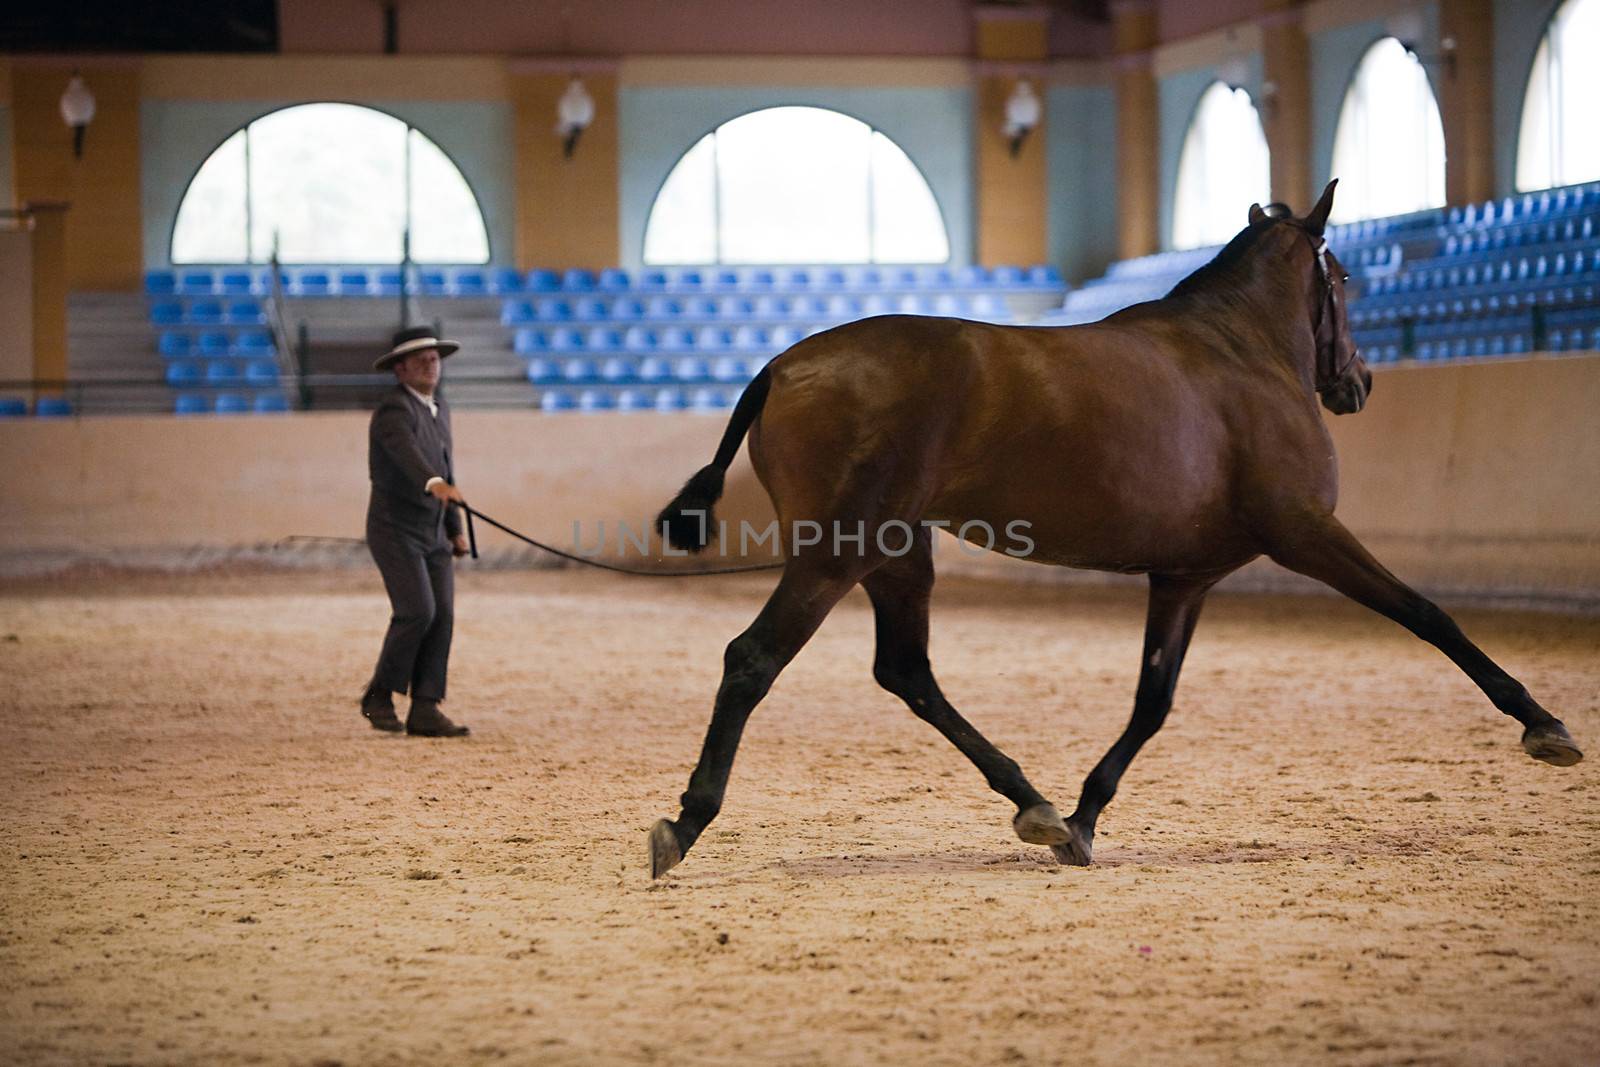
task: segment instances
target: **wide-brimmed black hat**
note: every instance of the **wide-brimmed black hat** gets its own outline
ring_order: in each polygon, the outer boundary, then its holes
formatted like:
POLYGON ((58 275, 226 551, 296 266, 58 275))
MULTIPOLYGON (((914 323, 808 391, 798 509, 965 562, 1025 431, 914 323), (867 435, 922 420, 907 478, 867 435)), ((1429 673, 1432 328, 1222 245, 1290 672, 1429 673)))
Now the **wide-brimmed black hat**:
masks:
POLYGON ((441 359, 448 357, 461 347, 457 341, 441 339, 435 336, 433 328, 428 326, 417 326, 403 329, 393 334, 391 350, 373 363, 374 370, 385 370, 401 359, 415 352, 432 348, 438 350, 441 359))

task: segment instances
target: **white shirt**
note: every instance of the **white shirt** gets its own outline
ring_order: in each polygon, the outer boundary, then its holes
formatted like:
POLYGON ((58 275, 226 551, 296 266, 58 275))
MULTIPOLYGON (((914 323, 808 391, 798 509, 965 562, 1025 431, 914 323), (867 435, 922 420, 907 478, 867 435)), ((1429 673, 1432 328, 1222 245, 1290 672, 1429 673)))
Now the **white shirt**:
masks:
MULTIPOLYGON (((402 383, 404 389, 429 409, 431 415, 437 419, 438 409, 437 403, 431 395, 425 396, 410 386, 402 383)), ((424 493, 429 494, 435 483, 441 483, 445 480, 439 476, 435 476, 428 479, 424 486, 424 493)))

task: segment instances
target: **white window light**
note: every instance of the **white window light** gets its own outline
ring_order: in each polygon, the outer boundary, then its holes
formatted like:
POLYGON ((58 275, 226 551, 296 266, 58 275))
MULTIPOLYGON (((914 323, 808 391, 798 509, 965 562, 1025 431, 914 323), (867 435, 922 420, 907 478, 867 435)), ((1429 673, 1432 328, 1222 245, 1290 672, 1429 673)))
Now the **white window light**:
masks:
POLYGON ((1336 129, 1331 176, 1341 180, 1332 218, 1337 222, 1391 216, 1445 204, 1445 143, 1440 112, 1430 81, 1420 61, 1395 37, 1386 37, 1373 44, 1364 55, 1345 95, 1336 129))
POLYGON ((1203 93, 1185 138, 1180 156, 1173 206, 1172 248, 1193 248, 1225 243, 1244 227, 1250 204, 1270 200, 1270 166, 1268 149, 1258 113, 1247 92, 1216 81, 1203 93))

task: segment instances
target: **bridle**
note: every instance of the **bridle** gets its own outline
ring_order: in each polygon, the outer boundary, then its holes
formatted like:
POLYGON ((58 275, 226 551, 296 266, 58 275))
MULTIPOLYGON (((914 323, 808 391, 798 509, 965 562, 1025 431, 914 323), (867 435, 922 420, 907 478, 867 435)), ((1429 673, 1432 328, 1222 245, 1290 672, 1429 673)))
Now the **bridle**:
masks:
MULTIPOLYGON (((1318 302, 1316 315, 1313 325, 1314 344, 1318 345, 1316 359, 1320 369, 1323 360, 1320 342, 1324 327, 1337 311, 1337 292, 1331 278, 1331 272, 1328 262, 1329 246, 1325 236, 1319 235, 1314 239, 1308 231, 1302 231, 1312 245, 1319 276, 1322 284, 1322 295, 1318 302)), ((1321 393, 1331 388, 1341 381, 1359 353, 1353 346, 1343 365, 1337 367, 1332 374, 1325 377, 1318 375, 1320 379, 1315 385, 1316 391, 1321 393)), ((1335 339, 1329 339, 1328 348, 1331 357, 1335 339)))

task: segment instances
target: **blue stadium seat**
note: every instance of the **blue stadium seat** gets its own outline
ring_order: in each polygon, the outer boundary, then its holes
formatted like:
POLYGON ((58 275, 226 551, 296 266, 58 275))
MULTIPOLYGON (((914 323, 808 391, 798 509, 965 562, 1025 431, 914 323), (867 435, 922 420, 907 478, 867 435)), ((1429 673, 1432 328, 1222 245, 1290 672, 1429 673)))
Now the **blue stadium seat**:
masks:
POLYGON ((445 272, 439 269, 424 269, 417 272, 417 285, 422 294, 430 296, 440 296, 447 295, 449 291, 449 280, 445 272))
POLYGON ((565 300, 544 298, 536 302, 535 307, 536 318, 542 322, 564 322, 571 321, 573 317, 571 305, 565 300))
POLYGON ((207 363, 204 374, 204 380, 207 385, 218 387, 233 387, 242 384, 244 379, 237 364, 230 360, 214 360, 207 363))
POLYGON ((232 301, 226 307, 224 313, 224 320, 231 325, 258 325, 265 322, 265 317, 261 304, 253 299, 232 301))
POLYGON ((375 272, 371 288, 372 295, 381 296, 398 296, 401 292, 404 279, 403 272, 396 269, 386 269, 375 272))
POLYGON ((815 320, 827 318, 829 314, 829 299, 819 296, 797 296, 790 300, 788 310, 788 319, 793 320, 815 320))
POLYGON ((592 360, 581 358, 570 358, 562 365, 562 379, 569 384, 578 384, 599 381, 599 372, 592 360))
POLYGON ((275 387, 279 380, 278 367, 272 360, 254 359, 246 363, 244 373, 244 379, 247 384, 253 387, 275 387))
POLYGON ((161 333, 158 338, 157 350, 161 356, 168 358, 179 358, 189 356, 193 350, 192 338, 188 333, 168 330, 161 333))
POLYGON ((255 358, 270 356, 275 353, 275 347, 271 334, 263 330, 245 330, 238 333, 233 345, 233 351, 238 355, 255 358))
POLYGON ((994 268, 989 283, 996 287, 1009 288, 1019 288, 1024 285, 1026 276, 1020 267, 1009 265, 1001 265, 994 268))
POLYGON ((734 332, 732 342, 735 349, 744 352, 764 352, 769 350, 770 342, 766 330, 760 327, 751 325, 739 326, 734 332))
POLYGON ((327 270, 312 269, 299 272, 292 290, 297 296, 312 297, 333 295, 335 291, 333 277, 327 270))
POLYGON ((702 321, 716 318, 718 314, 718 306, 716 301, 707 297, 698 296, 686 298, 683 302, 683 318, 702 321))
POLYGON ((588 412, 614 410, 616 406, 615 399, 609 391, 600 389, 588 389, 580 393, 577 406, 580 411, 588 412))
POLYGON ((215 358, 229 355, 232 349, 232 342, 229 333, 215 331, 199 334, 195 340, 193 349, 196 355, 215 358))
POLYGON ((747 299, 738 297, 724 297, 716 301, 715 312, 719 319, 738 321, 745 321, 755 316, 755 306, 753 302, 747 299))
POLYGON ((639 381, 646 383, 656 383, 671 380, 673 376, 673 368, 670 361, 660 356, 650 356, 643 359, 636 368, 636 374, 639 381))
POLYGON ((257 280, 251 272, 246 270, 230 270, 220 273, 217 278, 217 292, 223 295, 234 296, 240 296, 249 295, 256 290, 257 280))
POLYGON ((609 305, 607 301, 592 297, 585 297, 573 302, 574 318, 579 321, 590 322, 606 321, 609 317, 609 305))
POLYGON ((212 271, 208 270, 186 269, 179 274, 177 280, 177 292, 182 295, 209 295, 213 293, 215 286, 215 279, 212 271))
POLYGON ((372 276, 367 270, 347 268, 340 270, 337 274, 337 285, 339 293, 344 296, 362 296, 369 295, 372 287, 372 276))
POLYGON ((584 337, 578 330, 570 327, 559 327, 547 332, 549 350, 555 354, 559 354, 581 352, 585 350, 584 337))
POLYGON ((455 274, 449 290, 455 295, 463 297, 481 297, 489 294, 489 285, 488 278, 482 270, 458 270, 455 274))
POLYGON ((560 364, 552 360, 541 358, 534 358, 529 361, 527 372, 527 377, 530 382, 536 385, 541 385, 559 382, 562 376, 562 369, 560 364))
POLYGON ((622 322, 638 321, 645 316, 644 305, 637 300, 629 298, 616 298, 611 305, 611 317, 613 321, 622 322))
POLYGON ((826 313, 829 318, 835 321, 847 321, 861 317, 862 311, 861 302, 858 298, 841 294, 828 298, 826 313))
POLYGON ((174 407, 175 414, 182 415, 204 414, 209 411, 209 398, 202 394, 192 393, 180 394, 175 398, 174 407))
POLYGON ((730 401, 726 390, 709 387, 701 387, 693 391, 689 400, 689 409, 693 411, 715 411, 730 406, 730 401))
POLYGON ((892 313, 895 309, 894 304, 890 297, 882 293, 874 292, 863 297, 861 301, 861 317, 868 317, 878 316, 892 313))
POLYGON ((917 269, 910 267, 899 267, 886 272, 885 277, 885 285, 889 288, 897 290, 918 288, 919 280, 917 269))
POLYGON ((576 406, 576 401, 570 393, 564 390, 547 390, 541 394, 539 405, 542 411, 551 413, 574 410, 576 406))
POLYGON ((544 269, 529 270, 527 277, 526 290, 535 293, 549 293, 558 292, 561 287, 561 277, 553 271, 544 269))
POLYGON ((185 316, 188 322, 197 325, 221 325, 224 318, 223 308, 220 302, 210 300, 192 301, 185 316))
POLYGON ((673 366, 674 376, 681 382, 696 382, 709 378, 710 370, 706 360, 697 356, 684 356, 676 361, 673 366))
POLYGON ((682 390, 670 387, 657 390, 654 397, 653 406, 657 412, 675 412, 683 409, 686 405, 682 390))
POLYGON ((258 394, 254 397, 253 406, 254 411, 259 414, 282 413, 288 412, 290 408, 287 398, 280 392, 264 392, 258 394))
POLYGON ((694 344, 698 351, 706 353, 716 353, 728 351, 732 346, 732 336, 730 331, 723 327, 705 326, 696 331, 694 344))
POLYGON ((713 272, 707 282, 707 288, 713 291, 729 292, 739 288, 741 279, 738 271, 724 268, 713 272))
POLYGON ((669 320, 676 319, 682 316, 683 310, 682 306, 676 299, 667 297, 652 297, 645 306, 645 316, 652 320, 669 320))
POLYGON ((616 408, 620 411, 636 411, 648 409, 652 403, 652 395, 642 390, 634 389, 621 389, 616 396, 616 408))
POLYGON ((896 304, 896 309, 899 313, 917 315, 933 315, 935 311, 935 303, 932 297, 923 293, 914 293, 901 296, 896 304))
POLYGON ((150 314, 150 323, 157 325, 177 325, 183 321, 184 309, 180 303, 172 301, 163 301, 151 305, 150 314))
POLYGON ((507 300, 502 303, 500 319, 501 324, 507 326, 523 325, 534 322, 536 318, 533 304, 525 300, 507 300))
POLYGON ((751 317, 765 320, 788 318, 793 301, 785 297, 771 295, 757 297, 751 304, 751 317))
POLYGON ((617 352, 623 350, 623 338, 621 332, 607 327, 595 327, 588 330, 585 335, 584 343, 587 350, 593 353, 617 352))
POLYGON ((636 366, 633 360, 622 357, 613 356, 603 361, 599 369, 599 378, 609 384, 619 384, 634 381, 636 374, 636 366))
POLYGON ((719 382, 746 382, 753 376, 748 372, 746 361, 733 357, 722 357, 713 361, 710 368, 710 374, 713 379, 719 382))
POLYGON ((165 379, 168 385, 178 388, 197 386, 201 381, 201 375, 199 367, 196 363, 186 360, 174 360, 166 366, 165 379))
POLYGON ((566 270, 562 278, 562 289, 567 292, 574 293, 592 292, 596 287, 596 280, 594 274, 587 270, 574 268, 566 270))
POLYGON ((247 397, 238 393, 227 392, 216 394, 213 410, 218 414, 243 414, 251 412, 252 404, 247 397))
POLYGON ((920 284, 923 288, 934 289, 945 288, 955 284, 955 278, 953 273, 948 267, 940 266, 919 268, 918 275, 920 284))
POLYGON ((679 269, 670 276, 670 286, 678 290, 689 292, 696 292, 704 288, 704 275, 697 269, 679 269))
POLYGON ((658 292, 667 288, 669 283, 667 274, 660 270, 650 270, 642 273, 638 279, 637 289, 658 292))
POLYGON ((1029 285, 1040 288, 1060 288, 1063 284, 1063 280, 1057 268, 1052 265, 1035 265, 1029 269, 1026 280, 1029 285))
POLYGON ((667 353, 679 353, 691 351, 694 345, 692 333, 685 327, 668 327, 661 330, 658 335, 658 347, 660 351, 667 353))
POLYGON ((648 353, 653 352, 658 348, 659 340, 654 330, 641 326, 633 326, 628 329, 624 335, 624 347, 627 351, 635 353, 648 353))
POLYGON ((979 265, 972 265, 960 269, 955 275, 955 284, 960 287, 967 288, 980 288, 988 286, 991 281, 989 273, 985 268, 979 265))
POLYGON ((798 326, 787 324, 773 327, 769 336, 769 349, 775 353, 781 353, 799 342, 804 335, 798 326))
POLYGON ((744 273, 741 279, 739 287, 746 292, 761 293, 772 291, 777 284, 774 271, 766 269, 753 269, 744 273))
POLYGON ((523 275, 517 270, 506 268, 497 268, 490 274, 490 287, 492 292, 498 294, 509 294, 520 293, 524 287, 523 275))
POLYGON ((809 290, 814 285, 814 279, 811 272, 802 268, 789 268, 777 272, 776 287, 782 291, 802 291, 809 290))
POLYGON ((34 416, 42 418, 55 418, 69 416, 73 413, 72 405, 66 398, 57 396, 41 396, 36 399, 34 409, 34 416))
POLYGON ((849 283, 849 277, 843 269, 837 268, 826 268, 820 272, 816 279, 816 287, 825 290, 831 291, 845 288, 849 283))
POLYGON ((598 289, 604 292, 613 293, 627 292, 631 287, 631 281, 627 272, 616 268, 609 268, 601 271, 597 284, 598 289))
POLYGON ((531 356, 549 351, 546 336, 543 331, 525 328, 515 332, 513 342, 513 350, 517 355, 531 356))
POLYGON ((177 279, 175 273, 169 270, 153 270, 147 272, 145 276, 145 292, 151 296, 166 296, 175 294, 177 290, 177 279))

